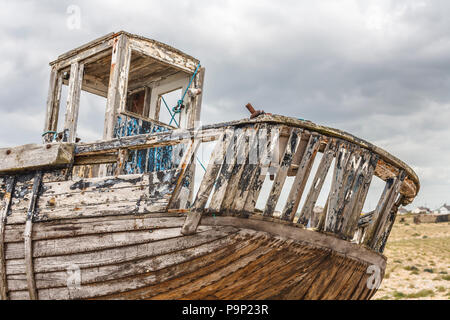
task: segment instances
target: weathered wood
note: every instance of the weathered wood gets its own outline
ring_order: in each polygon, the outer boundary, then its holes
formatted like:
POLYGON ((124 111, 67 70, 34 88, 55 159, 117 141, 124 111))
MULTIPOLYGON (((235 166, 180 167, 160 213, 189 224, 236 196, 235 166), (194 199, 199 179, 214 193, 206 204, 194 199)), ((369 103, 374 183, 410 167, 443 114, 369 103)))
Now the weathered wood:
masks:
POLYGON ((358 181, 358 171, 361 169, 365 169, 368 167, 368 163, 364 157, 362 156, 364 152, 363 149, 356 147, 352 147, 347 151, 351 152, 346 165, 342 179, 342 183, 340 188, 335 195, 336 202, 333 211, 336 220, 334 228, 336 233, 343 238, 343 234, 342 230, 346 224, 346 220, 352 211, 355 198, 354 196, 358 193, 361 186, 362 176, 358 181))
POLYGON ((78 118, 80 97, 81 91, 81 86, 84 70, 84 64, 75 62, 71 65, 70 72, 70 76, 69 80, 67 98, 67 102, 64 126, 64 130, 67 130, 68 132, 67 142, 74 143, 76 138, 76 133, 78 118))
POLYGON ((38 298, 34 274, 33 259, 33 247, 31 235, 32 233, 33 220, 35 215, 36 209, 37 199, 39 195, 40 190, 42 181, 42 172, 38 171, 35 176, 34 180, 32 193, 27 214, 27 218, 25 226, 24 237, 24 244, 25 266, 29 297, 31 300, 35 300, 38 298))
MULTIPOLYGON (((201 227, 196 235, 187 236, 183 236, 180 232, 178 237, 174 237, 161 241, 150 241, 134 245, 130 247, 125 246, 114 248, 106 248, 100 251, 84 252, 68 255, 38 257, 34 258, 34 269, 36 274, 43 273, 61 271, 65 271, 68 266, 75 264, 81 269, 94 268, 105 266, 118 265, 128 262, 150 257, 156 257, 165 254, 172 253, 216 240, 238 231, 235 227, 223 227, 219 228, 201 227)), ((24 262, 23 259, 7 260, 7 275, 25 274, 24 262)))
POLYGON ((130 62, 131 51, 129 47, 128 41, 125 35, 122 34, 113 40, 113 50, 111 62, 110 78, 108 88, 108 95, 105 115, 105 119, 103 135, 103 140, 113 139, 113 133, 116 121, 116 114, 121 111, 125 110, 128 80, 128 73, 130 62))
MULTIPOLYGON (((152 256, 137 260, 125 262, 122 266, 114 264, 91 268, 83 268, 81 271, 81 281, 80 285, 84 286, 90 284, 94 284, 129 277, 138 277, 146 274, 153 273, 152 281, 146 284, 157 284, 164 281, 186 273, 191 269, 200 268, 208 263, 203 264, 199 262, 192 267, 177 268, 180 272, 173 272, 175 268, 198 258, 208 261, 207 257, 230 246, 242 247, 238 243, 234 233, 230 233, 223 237, 214 237, 212 241, 200 243, 195 247, 190 247, 156 256, 152 256), (155 273, 157 272, 161 273, 170 268, 174 269, 164 273, 158 277, 155 273)), ((37 289, 43 289, 63 287, 67 285, 67 273, 64 271, 52 271, 54 272, 37 273, 36 277, 37 289)), ((8 281, 11 287, 15 290, 22 290, 26 289, 26 283, 22 274, 8 275, 8 281)), ((145 284, 136 282, 134 287, 141 287, 145 284)), ((99 297, 105 295, 105 292, 98 292, 99 297)), ((241 242, 243 247, 245 242, 241 242)))
POLYGON ((45 167, 51 168, 53 166, 58 166, 70 164, 73 160, 73 155, 74 145, 69 143, 53 143, 44 145, 31 144, 10 148, 0 148, 0 173, 11 173, 21 171, 44 168, 45 167))
POLYGON ((189 73, 193 73, 198 63, 195 59, 184 54, 179 51, 164 44, 157 42, 157 41, 134 36, 135 37, 130 37, 130 44, 132 49, 136 51, 151 57, 156 60, 162 63, 173 67, 178 69, 189 73))
POLYGON ((391 213, 393 207, 399 195, 398 191, 405 178, 406 174, 402 169, 399 174, 395 179, 389 198, 386 203, 385 206, 378 216, 374 215, 374 219, 377 218, 377 220, 373 220, 373 228, 371 231, 370 228, 372 226, 369 226, 369 232, 372 231, 372 235, 369 234, 371 240, 368 244, 374 249, 378 250, 381 248, 376 245, 381 243, 383 234, 385 230, 385 226, 388 222, 388 218, 391 213))
POLYGON ((298 223, 302 224, 306 226, 312 217, 314 208, 330 167, 335 155, 336 151, 336 140, 331 138, 325 149, 320 163, 317 170, 310 189, 298 219, 298 223))
POLYGON ((358 170, 357 181, 355 184, 351 194, 352 198, 351 202, 344 212, 344 223, 342 229, 343 236, 346 238, 352 238, 358 226, 358 222, 370 185, 378 159, 377 155, 365 152, 364 161, 358 170))
POLYGON ((285 205, 282 214, 281 219, 291 221, 293 221, 298 208, 303 191, 309 176, 310 171, 316 155, 320 146, 320 135, 312 133, 309 139, 308 144, 301 158, 298 170, 292 185, 285 205))
MULTIPOLYGON (((109 217, 76 218, 68 220, 59 220, 51 222, 40 223, 34 224, 32 235, 33 241, 78 237, 88 235, 97 235, 100 237, 104 234, 129 231, 156 230, 163 228, 167 228, 182 227, 185 217, 180 214, 156 213, 149 213, 137 216, 135 215, 129 215, 109 217)), ((24 224, 17 224, 15 225, 7 225, 5 229, 5 243, 18 242, 23 241, 24 224)))
POLYGON ((186 221, 182 229, 182 234, 187 235, 195 233, 197 227, 200 221, 202 213, 204 209, 215 182, 216 177, 225 159, 224 160, 225 153, 228 147, 234 134, 232 130, 225 130, 217 142, 214 150, 212 154, 206 171, 192 207, 186 219, 186 221))
POLYGON ((253 213, 262 187, 269 169, 275 159, 273 156, 276 148, 278 147, 278 143, 281 131, 281 127, 268 127, 260 130, 258 141, 259 151, 258 149, 259 160, 257 168, 253 175, 254 177, 250 183, 249 190, 244 207, 244 211, 248 213, 253 213))
POLYGON ((403 179, 404 179, 405 174, 403 170, 399 176, 391 179, 387 180, 385 187, 375 210, 373 214, 371 223, 369 225, 366 230, 364 238, 364 244, 372 248, 377 243, 378 239, 379 233, 385 221, 383 219, 389 212, 391 207, 395 200, 395 197, 403 179))
POLYGON ((244 166, 242 174, 237 184, 237 188, 235 196, 231 210, 232 211, 241 215, 247 215, 243 211, 249 194, 251 185, 256 178, 256 174, 259 164, 259 160, 258 156, 264 156, 262 151, 264 150, 260 147, 260 143, 264 144, 264 147, 266 147, 267 139, 263 139, 260 142, 260 132, 263 132, 263 135, 266 135, 267 130, 267 126, 261 125, 257 125, 254 129, 249 127, 248 131, 250 132, 248 139, 248 157, 246 157, 246 162, 244 166), (261 149, 261 154, 258 153, 258 149, 261 149))
POLYGON ((266 204, 263 214, 265 216, 272 216, 276 206, 286 179, 288 171, 291 165, 293 158, 298 146, 301 139, 301 130, 295 127, 290 133, 289 140, 288 140, 281 158, 281 162, 276 175, 268 198, 266 204))
POLYGON ((223 159, 223 164, 218 175, 214 184, 214 190, 212 194, 210 203, 208 207, 209 210, 218 212, 221 210, 227 188, 236 162, 238 157, 237 154, 239 148, 242 149, 245 137, 245 131, 235 130, 230 144, 225 152, 223 159))
POLYGON ((345 177, 346 177, 346 167, 351 155, 351 150, 350 145, 346 142, 340 142, 338 152, 335 159, 335 165, 331 187, 330 192, 328 198, 328 205, 325 220, 324 230, 334 232, 338 222, 338 216, 339 212, 337 207, 340 200, 339 195, 342 191, 345 177))
POLYGON ((15 176, 9 176, 6 181, 6 189, 1 203, 0 212, 0 297, 3 301, 8 299, 8 288, 6 278, 6 266, 5 235, 5 230, 7 218, 10 208, 12 195, 15 187, 16 180, 15 176))
POLYGON ((379 238, 378 244, 377 242, 374 249, 378 252, 383 253, 386 243, 396 219, 397 214, 399 206, 400 206, 403 201, 403 195, 400 195, 395 202, 391 209, 384 227, 382 234, 379 238))

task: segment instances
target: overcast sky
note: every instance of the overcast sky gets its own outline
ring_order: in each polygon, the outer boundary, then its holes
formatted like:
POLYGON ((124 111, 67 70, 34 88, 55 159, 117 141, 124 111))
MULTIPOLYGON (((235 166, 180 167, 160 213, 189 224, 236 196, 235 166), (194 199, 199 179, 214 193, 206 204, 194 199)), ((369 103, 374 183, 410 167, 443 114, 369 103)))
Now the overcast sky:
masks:
MULTIPOLYGON (((210 1, 14 1, 0 0, 0 143, 2 147, 34 142, 39 143, 44 124, 44 115, 50 69, 48 63, 62 53, 112 31, 125 30, 167 43, 199 59, 206 70, 202 116, 202 122, 209 123, 240 119, 249 116, 243 106, 248 102, 265 111, 304 119, 350 132, 383 148, 409 164, 419 175, 422 188, 413 206, 424 205, 435 208, 450 200, 450 34, 450 1, 404 1, 400 0, 322 1, 210 1), (81 28, 68 28, 68 9, 72 4, 80 8, 81 28)), ((82 117, 92 119, 94 113, 103 116, 94 102, 89 101, 82 117)))

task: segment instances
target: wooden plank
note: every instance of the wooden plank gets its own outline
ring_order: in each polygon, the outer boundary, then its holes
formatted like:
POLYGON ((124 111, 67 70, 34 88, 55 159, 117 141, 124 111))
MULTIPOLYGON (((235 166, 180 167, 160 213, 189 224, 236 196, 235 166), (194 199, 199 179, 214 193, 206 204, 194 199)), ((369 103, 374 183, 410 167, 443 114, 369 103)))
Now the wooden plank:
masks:
POLYGON ((24 237, 25 268, 26 272, 27 281, 29 296, 30 300, 35 300, 38 298, 34 274, 33 259, 33 246, 31 237, 32 233, 33 220, 35 215, 37 201, 39 194, 42 181, 42 172, 38 171, 35 176, 33 185, 33 189, 27 214, 27 218, 25 226, 24 237))
MULTIPOLYGON (((86 252, 92 252, 96 251, 100 253, 102 250, 115 248, 135 246, 135 245, 176 238, 180 236, 180 228, 182 224, 169 228, 165 228, 145 230, 130 230, 111 233, 105 233, 101 235, 93 234, 73 237, 53 239, 47 239, 37 240, 33 238, 33 258, 46 257, 76 254, 86 252)), ((6 260, 19 259, 24 259, 23 243, 8 243, 6 249, 5 254, 6 260)), ((212 227, 202 227, 202 231, 209 230, 212 227)))
MULTIPOLYGON (((59 103, 56 107, 55 101, 56 93, 58 89, 57 87, 58 83, 58 71, 52 68, 50 76, 49 85, 49 89, 48 93, 47 102, 46 116, 44 128, 44 133, 48 131, 53 131, 52 127, 52 123, 53 115, 55 111, 55 107, 59 109, 59 103)), ((53 134, 48 134, 44 136, 44 142, 51 142, 53 138, 53 134)))
POLYGON ((80 143, 76 145, 75 152, 76 157, 93 155, 97 155, 101 153, 110 153, 122 148, 126 148, 131 150, 135 150, 166 146, 171 145, 176 145, 182 143, 188 143, 193 138, 201 140, 203 142, 210 142, 218 139, 223 130, 214 128, 209 128, 200 130, 192 129, 176 129, 163 132, 137 135, 117 138, 105 141, 90 143, 80 143))
POLYGON ((351 154, 350 149, 351 145, 344 141, 339 141, 339 147, 337 155, 335 159, 335 165, 331 187, 330 192, 328 198, 328 205, 325 218, 324 230, 334 232, 337 223, 338 215, 337 206, 340 199, 338 197, 343 187, 346 172, 345 171, 346 166, 351 154))
POLYGON ((185 55, 181 54, 177 51, 172 49, 168 46, 152 41, 136 38, 131 37, 130 42, 132 49, 145 55, 149 56, 158 61, 162 63, 180 70, 187 72, 191 74, 195 71, 198 61, 185 55))
POLYGON ((84 64, 80 64, 76 62, 71 65, 70 74, 67 97, 67 103, 65 119, 64 126, 64 130, 68 130, 68 139, 66 142, 74 143, 76 138, 77 123, 78 119, 81 88, 84 70, 84 64))
MULTIPOLYGON (((137 244, 131 247, 124 247, 104 249, 100 251, 85 252, 69 255, 65 255, 46 257, 38 257, 34 259, 34 269, 36 273, 45 273, 59 271, 65 271, 68 266, 75 264, 81 269, 94 268, 105 266, 117 265, 150 257, 156 257, 165 254, 172 253, 216 240, 227 236, 238 231, 235 227, 228 227, 214 228, 201 226, 197 234, 189 236, 184 236, 180 233, 178 237, 169 239, 162 241, 152 241, 145 243, 137 244)), ((7 260, 7 275, 21 274, 25 274, 24 259, 14 259, 12 260, 7 260)))
POLYGON ((11 148, 0 148, 0 173, 4 174, 5 173, 43 168, 70 164, 73 160, 73 155, 74 145, 69 143, 53 143, 45 145, 29 144, 11 148))
MULTIPOLYGON (((344 223, 345 217, 344 213, 347 206, 352 202, 353 188, 357 176, 358 168, 364 166, 362 155, 363 149, 356 146, 350 146, 349 150, 350 154, 349 158, 345 167, 343 175, 340 186, 335 195, 335 199, 337 200, 333 209, 333 214, 335 218, 334 232, 342 238, 341 230, 344 223)), ((358 192, 362 183, 357 183, 358 192)))
POLYGON ((248 213, 253 213, 262 187, 266 177, 269 167, 273 164, 272 162, 277 160, 273 156, 276 148, 278 147, 278 143, 281 131, 281 126, 269 126, 266 128, 259 129, 258 140, 258 149, 259 160, 256 171, 253 175, 254 176, 250 184, 246 201, 244 207, 244 211, 248 213))
POLYGON ((374 212, 372 218, 371 222, 366 229, 364 240, 364 244, 372 248, 376 243, 378 239, 378 233, 385 221, 384 221, 388 213, 386 209, 389 207, 389 210, 395 200, 395 196, 401 183, 401 179, 404 178, 404 171, 402 171, 400 175, 397 177, 387 180, 385 187, 374 212))
POLYGON ((373 249, 379 250, 381 248, 376 246, 381 242, 383 234, 385 230, 385 225, 388 224, 388 219, 392 209, 399 195, 399 189, 404 180, 406 176, 405 171, 401 170, 399 174, 395 179, 394 185, 391 191, 390 197, 382 211, 379 215, 377 220, 372 222, 374 222, 374 230, 371 241, 369 244, 373 249))
POLYGON ((288 171, 291 165, 293 158, 298 146, 301 139, 301 130, 297 128, 293 128, 290 133, 289 140, 288 140, 281 158, 281 162, 276 175, 268 198, 266 204, 263 214, 265 216, 272 216, 276 206, 286 179, 288 171))
POLYGON ((284 208, 281 217, 284 220, 293 221, 298 208, 299 203, 305 186, 309 176, 310 171, 316 155, 320 146, 321 136, 315 133, 311 133, 310 139, 301 159, 298 170, 292 185, 284 208))
POLYGON ((222 134, 217 143, 209 161, 207 169, 203 178, 192 207, 188 215, 185 223, 182 229, 182 234, 187 235, 195 233, 197 227, 200 221, 202 213, 204 209, 214 185, 218 173, 225 159, 225 153, 229 145, 234 134, 233 130, 226 129, 222 134))
POLYGON ((113 48, 113 52, 111 62, 110 78, 109 82, 107 104, 105 114, 105 119, 103 135, 104 140, 112 139, 113 137, 116 120, 116 116, 118 112, 125 110, 128 80, 128 74, 130 62, 131 50, 130 50, 127 38, 123 33, 114 39, 113 48))
MULTIPOLYGON (((42 223, 34 224, 32 236, 34 241, 76 237, 88 235, 97 235, 100 237, 105 234, 113 234, 119 232, 148 230, 157 230, 163 228, 167 228, 182 227, 185 217, 180 214, 154 213, 138 215, 129 215, 110 217, 105 217, 77 218, 66 220, 55 221, 50 223, 42 223)), ((15 242, 19 243, 23 242, 24 224, 18 224, 16 225, 7 225, 5 229, 5 243, 15 242)))
POLYGON ((357 180, 358 178, 358 183, 356 184, 352 194, 353 198, 351 203, 344 213, 346 217, 344 221, 344 225, 342 229, 343 236, 348 239, 353 237, 355 233, 358 226, 358 223, 370 185, 373 175, 378 159, 378 155, 366 151, 365 160, 365 164, 362 165, 359 170, 357 180))
POLYGON ((385 246, 391 231, 396 219, 398 209, 401 204, 402 204, 404 195, 400 195, 396 201, 395 202, 391 209, 383 231, 381 237, 380 235, 378 243, 375 246, 375 250, 381 253, 383 253, 385 246))
POLYGON ((297 222, 306 226, 309 220, 312 219, 313 213, 314 208, 319 195, 336 152, 336 140, 331 138, 325 149, 320 163, 316 172, 315 176, 300 214, 297 222))
MULTIPOLYGON (((237 184, 237 189, 234 200, 232 210, 233 212, 245 215, 246 213, 243 212, 244 208, 251 186, 253 182, 256 177, 256 173, 259 165, 258 152, 259 147, 260 143, 259 139, 260 137, 260 133, 262 130, 267 131, 267 126, 263 125, 258 125, 254 128, 249 128, 250 134, 248 138, 249 139, 248 143, 249 149, 248 156, 240 179, 237 184)), ((267 140, 264 138, 262 143, 266 146, 267 140)), ((264 136, 267 133, 263 133, 264 136)))
POLYGON ((197 151, 201 141, 199 139, 195 139, 190 141, 184 152, 179 164, 178 167, 179 174, 175 189, 169 202, 168 209, 171 212, 181 211, 186 210, 189 206, 189 196, 190 192, 193 188, 194 177, 193 176, 193 171, 191 168, 196 159, 195 159, 197 151))
POLYGON ((243 131, 244 139, 241 143, 237 145, 236 159, 226 190, 222 204, 222 210, 230 212, 235 202, 237 190, 242 180, 241 178, 245 168, 248 163, 249 157, 249 149, 250 151, 249 141, 254 140, 252 137, 255 133, 255 131, 250 129, 250 135, 248 129, 243 131))
POLYGON ((231 141, 224 155, 224 161, 220 171, 214 184, 214 190, 212 194, 210 203, 208 207, 209 210, 219 212, 222 207, 222 203, 224 199, 227 188, 229 182, 236 162, 238 157, 237 152, 239 148, 244 141, 245 137, 245 131, 235 129, 231 141))
POLYGON ((5 240, 5 229, 8 213, 10 209, 12 195, 13 193, 16 181, 15 176, 11 176, 6 179, 6 188, 5 193, 3 197, 0 209, 1 210, 0 215, 0 297, 3 301, 8 299, 8 288, 6 278, 6 263, 5 240))
MULTIPOLYGON (((147 286, 153 284, 161 284, 180 275, 188 273, 208 264, 202 263, 209 260, 208 255, 215 255, 216 252, 225 251, 230 246, 240 247, 243 242, 237 243, 238 239, 232 233, 221 238, 216 237, 211 241, 199 243, 194 247, 189 247, 176 251, 160 255, 143 258, 120 265, 115 264, 91 268, 83 268, 81 271, 81 286, 103 284, 108 281, 133 277, 140 277, 151 274, 152 281, 146 283, 147 286), (176 267, 180 272, 174 272, 176 267), (189 268, 186 264, 192 265, 189 268), (197 261, 191 261, 197 258, 197 261)), ((67 271, 52 271, 54 272, 36 273, 36 283, 38 289, 45 289, 63 287, 67 286, 67 271)), ((22 290, 26 289, 26 282, 22 274, 8 275, 8 282, 13 290, 22 290)), ((135 282, 135 287, 141 287, 144 283, 135 282)), ((104 296, 106 293, 98 292, 98 296, 104 296)), ((131 288, 126 286, 122 288, 131 288)), ((168 290, 171 287, 167 285, 168 290)))

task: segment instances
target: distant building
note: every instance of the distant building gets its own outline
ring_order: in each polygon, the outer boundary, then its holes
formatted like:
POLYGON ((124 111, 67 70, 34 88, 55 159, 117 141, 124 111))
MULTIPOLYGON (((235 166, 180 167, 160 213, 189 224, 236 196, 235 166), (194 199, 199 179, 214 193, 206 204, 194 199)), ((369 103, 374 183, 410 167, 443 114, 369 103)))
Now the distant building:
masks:
POLYGON ((397 212, 399 215, 403 215, 408 213, 409 211, 406 209, 402 207, 401 206, 398 210, 398 212, 397 212))
POLYGON ((432 211, 428 208, 426 207, 422 207, 420 206, 416 208, 412 211, 412 213, 419 214, 430 214, 431 212, 432 211))
POLYGON ((445 202, 444 205, 443 205, 439 208, 438 208, 436 213, 441 214, 450 214, 450 205, 447 205, 445 202))

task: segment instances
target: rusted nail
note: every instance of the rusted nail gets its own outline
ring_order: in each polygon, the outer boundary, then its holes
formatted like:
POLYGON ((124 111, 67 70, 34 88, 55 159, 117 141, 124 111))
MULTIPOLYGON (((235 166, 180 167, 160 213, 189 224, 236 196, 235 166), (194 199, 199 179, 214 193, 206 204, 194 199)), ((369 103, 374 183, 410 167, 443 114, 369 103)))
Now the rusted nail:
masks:
POLYGON ((11 154, 11 150, 7 150, 6 153, 7 155, 11 154))

